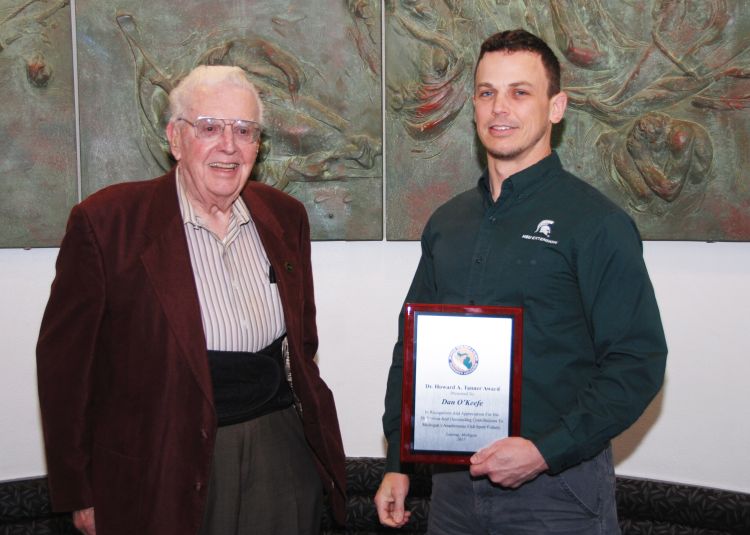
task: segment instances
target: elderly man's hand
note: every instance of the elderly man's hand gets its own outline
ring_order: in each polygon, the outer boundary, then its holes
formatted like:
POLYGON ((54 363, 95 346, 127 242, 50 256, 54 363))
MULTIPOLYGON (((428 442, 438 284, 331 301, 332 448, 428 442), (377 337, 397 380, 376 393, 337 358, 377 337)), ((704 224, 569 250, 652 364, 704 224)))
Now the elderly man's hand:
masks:
POLYGON ((383 479, 374 499, 380 522, 384 525, 390 527, 399 528, 403 526, 408 522, 411 512, 404 509, 405 499, 409 489, 409 477, 404 474, 393 472, 389 472, 384 475, 383 479))
POLYGON ((470 459, 471 463, 470 472, 472 476, 487 476, 493 482, 507 488, 516 488, 533 479, 542 472, 548 469, 548 465, 534 444, 529 440, 518 437, 509 437, 497 441, 475 453, 470 459))
POLYGON ((75 527, 85 535, 96 535, 95 520, 94 508, 91 507, 86 509, 75 511, 73 513, 73 522, 75 527))

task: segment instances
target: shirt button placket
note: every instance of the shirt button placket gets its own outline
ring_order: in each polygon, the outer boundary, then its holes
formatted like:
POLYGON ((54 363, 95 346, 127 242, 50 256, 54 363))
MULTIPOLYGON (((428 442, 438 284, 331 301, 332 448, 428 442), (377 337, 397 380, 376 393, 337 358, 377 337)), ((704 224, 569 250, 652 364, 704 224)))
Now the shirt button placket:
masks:
POLYGON ((475 304, 477 296, 482 295, 482 281, 484 278, 484 273, 486 261, 491 251, 492 234, 495 230, 491 230, 496 220, 493 209, 490 214, 485 215, 485 218, 480 227, 474 252, 466 290, 466 301, 471 305, 475 304))

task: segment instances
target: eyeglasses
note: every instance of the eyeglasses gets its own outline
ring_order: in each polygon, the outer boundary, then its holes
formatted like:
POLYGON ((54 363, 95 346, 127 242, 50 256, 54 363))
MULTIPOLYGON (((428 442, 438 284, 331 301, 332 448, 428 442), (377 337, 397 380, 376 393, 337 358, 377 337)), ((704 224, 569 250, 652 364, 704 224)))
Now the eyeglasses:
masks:
POLYGON ((234 138, 238 141, 246 143, 253 143, 258 141, 261 135, 262 129, 261 125, 254 121, 238 119, 221 119, 210 117, 199 117, 193 122, 181 117, 177 121, 183 121, 194 127, 196 137, 203 139, 216 139, 223 135, 224 130, 227 124, 231 125, 234 138))

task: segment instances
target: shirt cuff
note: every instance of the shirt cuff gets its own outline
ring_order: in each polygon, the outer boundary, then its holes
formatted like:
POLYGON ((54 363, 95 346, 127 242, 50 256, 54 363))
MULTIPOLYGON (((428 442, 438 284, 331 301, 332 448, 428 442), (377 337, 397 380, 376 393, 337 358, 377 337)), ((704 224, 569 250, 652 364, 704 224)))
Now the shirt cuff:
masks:
POLYGON ((533 441, 535 445, 548 465, 548 473, 552 475, 559 473, 581 461, 576 453, 577 449, 575 440, 566 428, 561 426, 555 429, 551 432, 533 441))

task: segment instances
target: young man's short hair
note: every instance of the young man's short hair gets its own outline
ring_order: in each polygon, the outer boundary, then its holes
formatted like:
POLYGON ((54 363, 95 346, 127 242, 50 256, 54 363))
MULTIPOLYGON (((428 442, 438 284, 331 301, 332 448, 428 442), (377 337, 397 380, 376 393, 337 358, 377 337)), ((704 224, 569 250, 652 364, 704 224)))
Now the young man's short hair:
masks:
POLYGON ((481 45, 479 56, 476 63, 474 73, 476 78, 476 70, 479 62, 487 52, 504 52, 511 53, 521 51, 532 52, 540 55, 544 67, 547 74, 549 84, 547 96, 552 97, 561 91, 561 69, 559 61, 554 53, 544 41, 535 35, 523 29, 514 29, 496 33, 487 38, 481 45))

